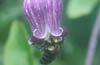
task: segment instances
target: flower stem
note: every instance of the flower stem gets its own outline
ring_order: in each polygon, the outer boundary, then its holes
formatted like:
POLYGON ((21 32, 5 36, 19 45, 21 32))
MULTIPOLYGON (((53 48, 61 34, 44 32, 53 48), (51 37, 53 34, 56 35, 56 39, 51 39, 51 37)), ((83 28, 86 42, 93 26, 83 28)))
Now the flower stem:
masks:
POLYGON ((98 15, 95 23, 93 29, 90 39, 89 44, 88 52, 87 53, 85 65, 92 65, 93 58, 95 53, 98 39, 100 28, 100 9, 99 7, 98 15))

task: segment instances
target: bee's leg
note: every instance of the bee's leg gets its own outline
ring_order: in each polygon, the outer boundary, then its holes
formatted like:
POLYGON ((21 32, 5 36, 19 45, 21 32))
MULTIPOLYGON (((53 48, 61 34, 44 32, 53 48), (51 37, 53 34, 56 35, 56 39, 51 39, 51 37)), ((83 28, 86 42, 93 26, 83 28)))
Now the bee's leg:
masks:
POLYGON ((60 41, 57 43, 61 45, 64 41, 64 37, 61 37, 61 41, 60 41))
POLYGON ((33 45, 37 48, 41 50, 41 51, 47 48, 49 44, 49 43, 45 41, 45 42, 42 43, 37 45, 38 44, 33 44, 35 43, 31 42, 32 44, 33 45))
POLYGON ((44 45, 42 45, 40 49, 41 51, 47 48, 49 44, 46 40, 44 43, 44 45))

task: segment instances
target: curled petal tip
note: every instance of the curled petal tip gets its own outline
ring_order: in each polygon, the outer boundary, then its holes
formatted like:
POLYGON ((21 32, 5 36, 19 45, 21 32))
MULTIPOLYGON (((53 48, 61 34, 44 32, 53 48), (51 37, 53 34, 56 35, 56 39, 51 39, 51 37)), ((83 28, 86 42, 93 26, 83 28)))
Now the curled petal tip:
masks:
POLYGON ((56 37, 61 36, 63 33, 63 28, 59 27, 59 29, 55 31, 55 30, 51 32, 51 36, 52 35, 56 37))

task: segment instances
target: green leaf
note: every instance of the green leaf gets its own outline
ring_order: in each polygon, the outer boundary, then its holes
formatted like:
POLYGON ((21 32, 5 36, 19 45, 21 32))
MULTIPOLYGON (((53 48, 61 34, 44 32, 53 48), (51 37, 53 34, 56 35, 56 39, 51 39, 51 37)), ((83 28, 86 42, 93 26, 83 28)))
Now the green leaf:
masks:
POLYGON ((66 12, 69 18, 73 18, 71 19, 82 17, 80 16, 84 16, 90 14, 98 3, 99 1, 100 3, 100 0, 70 0, 68 4, 68 6, 66 10, 66 12))
POLYGON ((35 64, 32 65, 42 65, 40 63, 40 59, 42 55, 41 51, 37 48, 33 46, 30 46, 33 52, 32 54, 33 54, 34 59, 33 63, 35 64))
POLYGON ((8 40, 5 47, 4 60, 4 65, 33 65, 32 53, 31 52, 29 46, 27 42, 27 35, 26 35, 24 27, 21 21, 17 21, 13 22, 13 23, 11 27, 10 34, 8 38, 8 40))

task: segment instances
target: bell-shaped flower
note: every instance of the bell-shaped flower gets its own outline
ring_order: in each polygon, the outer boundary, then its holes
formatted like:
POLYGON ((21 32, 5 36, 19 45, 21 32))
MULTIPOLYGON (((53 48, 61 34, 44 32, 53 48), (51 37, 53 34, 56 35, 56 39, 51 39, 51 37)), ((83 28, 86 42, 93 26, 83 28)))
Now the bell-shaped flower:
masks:
POLYGON ((63 33, 63 27, 62 29, 61 24, 62 10, 63 7, 62 0, 24 0, 23 8, 24 14, 26 17, 29 23, 32 30, 32 35, 37 38, 39 39, 43 39, 49 34, 56 37, 61 36, 63 33))

